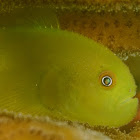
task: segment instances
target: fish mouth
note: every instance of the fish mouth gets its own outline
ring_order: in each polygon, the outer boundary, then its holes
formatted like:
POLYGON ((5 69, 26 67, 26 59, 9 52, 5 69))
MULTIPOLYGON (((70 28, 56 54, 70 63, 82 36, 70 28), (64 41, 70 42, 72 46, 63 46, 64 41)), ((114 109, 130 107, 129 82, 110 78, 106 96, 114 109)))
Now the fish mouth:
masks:
POLYGON ((120 102, 120 106, 121 105, 131 102, 133 100, 138 100, 137 95, 136 97, 136 92, 133 96, 126 98, 120 102))

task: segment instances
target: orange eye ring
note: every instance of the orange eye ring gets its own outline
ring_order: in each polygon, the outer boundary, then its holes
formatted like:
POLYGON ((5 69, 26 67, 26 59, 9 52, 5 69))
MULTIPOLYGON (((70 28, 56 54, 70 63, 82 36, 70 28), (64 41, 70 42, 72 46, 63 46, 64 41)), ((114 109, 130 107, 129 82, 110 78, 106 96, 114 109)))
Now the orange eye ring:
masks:
POLYGON ((102 73, 101 73, 99 77, 99 81, 102 87, 107 88, 111 88, 116 84, 116 80, 115 76, 112 72, 106 71, 102 73))

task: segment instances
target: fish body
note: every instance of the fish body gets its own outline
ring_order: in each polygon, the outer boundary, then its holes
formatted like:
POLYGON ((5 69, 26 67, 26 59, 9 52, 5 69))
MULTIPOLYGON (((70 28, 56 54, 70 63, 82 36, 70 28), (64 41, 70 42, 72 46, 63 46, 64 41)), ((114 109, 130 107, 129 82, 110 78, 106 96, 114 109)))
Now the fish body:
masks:
POLYGON ((61 119, 76 121, 83 123, 87 123, 92 126, 94 125, 111 126, 120 126, 126 124, 133 119, 137 111, 138 101, 135 97, 136 87, 135 82, 128 68, 121 60, 105 47, 85 37, 78 34, 58 29, 51 29, 47 28, 43 30, 22 30, 6 32, 1 33, 0 66, 0 109, 3 110, 7 109, 8 111, 19 112, 23 114, 29 114, 35 116, 52 116, 61 119))

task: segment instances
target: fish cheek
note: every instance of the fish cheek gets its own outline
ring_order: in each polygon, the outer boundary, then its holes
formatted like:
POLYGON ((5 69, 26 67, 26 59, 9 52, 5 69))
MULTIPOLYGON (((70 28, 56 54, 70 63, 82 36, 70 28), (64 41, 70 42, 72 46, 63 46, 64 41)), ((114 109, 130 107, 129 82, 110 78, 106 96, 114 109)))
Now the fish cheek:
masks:
POLYGON ((106 108, 106 112, 108 109, 108 114, 111 110, 111 113, 113 109, 116 105, 116 103, 118 100, 116 89, 116 76, 113 72, 105 70, 103 71, 99 74, 98 78, 99 92, 97 93, 100 93, 101 107, 101 111, 103 106, 103 108, 106 108), (111 81, 110 85, 104 85, 106 84, 102 82, 106 82, 102 80, 105 80, 107 80, 104 78, 107 78, 108 81, 108 78, 111 78, 112 81, 111 81), (110 105, 111 103, 111 107, 110 105))
POLYGON ((70 78, 69 77, 69 76, 65 70, 60 70, 50 67, 48 71, 45 73, 43 75, 40 81, 39 88, 39 93, 41 102, 45 107, 50 108, 54 110, 58 110, 62 112, 63 112, 68 105, 68 103, 70 100, 69 93, 70 93, 72 89, 73 88, 69 86, 72 85, 69 83, 72 83, 70 78))

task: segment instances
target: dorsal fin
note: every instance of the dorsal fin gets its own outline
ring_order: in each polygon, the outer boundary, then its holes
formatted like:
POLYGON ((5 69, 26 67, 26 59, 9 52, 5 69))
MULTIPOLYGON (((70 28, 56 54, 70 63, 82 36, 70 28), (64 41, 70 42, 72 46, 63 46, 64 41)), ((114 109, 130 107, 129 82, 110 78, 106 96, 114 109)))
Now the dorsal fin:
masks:
POLYGON ((27 24, 30 24, 37 28, 37 27, 40 28, 44 28, 42 29, 49 28, 59 28, 59 22, 58 24, 57 14, 55 9, 51 7, 48 7, 44 8, 35 8, 29 9, 29 12, 27 12, 31 14, 30 15, 24 18, 28 19, 27 20, 27 24))
POLYGON ((59 23, 58 21, 56 9, 50 6, 48 6, 44 8, 29 8, 17 9, 13 11, 2 16, 0 16, 0 28, 5 30, 6 29, 12 29, 10 28, 19 29, 24 28, 26 27, 32 29, 32 28, 39 29, 39 30, 42 29, 44 30, 46 28, 54 28, 58 29, 59 27, 59 23))

